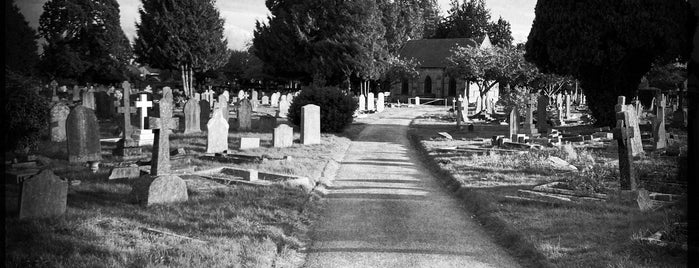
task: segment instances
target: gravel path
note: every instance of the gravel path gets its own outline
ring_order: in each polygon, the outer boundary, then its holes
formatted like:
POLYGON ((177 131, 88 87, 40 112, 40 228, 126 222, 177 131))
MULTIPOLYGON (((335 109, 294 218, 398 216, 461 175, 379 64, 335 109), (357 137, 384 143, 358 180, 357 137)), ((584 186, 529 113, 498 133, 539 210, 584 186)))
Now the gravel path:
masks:
POLYGON ((326 198, 328 205, 312 234, 314 241, 309 247, 305 267, 518 267, 517 263, 502 249, 493 243, 474 219, 459 205, 460 201, 448 194, 419 162, 407 139, 406 133, 410 122, 415 116, 437 109, 432 106, 408 109, 389 109, 370 125, 366 127, 350 146, 326 198))

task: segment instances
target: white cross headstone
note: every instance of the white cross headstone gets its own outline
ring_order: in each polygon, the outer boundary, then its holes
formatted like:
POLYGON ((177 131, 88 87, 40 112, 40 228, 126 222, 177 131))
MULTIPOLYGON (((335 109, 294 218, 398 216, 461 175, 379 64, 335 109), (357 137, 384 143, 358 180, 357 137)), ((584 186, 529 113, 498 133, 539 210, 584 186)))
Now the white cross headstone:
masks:
POLYGON ((147 94, 141 94, 140 98, 135 104, 139 111, 139 129, 135 130, 133 135, 133 139, 138 142, 138 146, 149 145, 153 145, 154 135, 151 129, 146 129, 145 125, 148 114, 147 109, 153 107, 152 101, 147 100, 147 94))

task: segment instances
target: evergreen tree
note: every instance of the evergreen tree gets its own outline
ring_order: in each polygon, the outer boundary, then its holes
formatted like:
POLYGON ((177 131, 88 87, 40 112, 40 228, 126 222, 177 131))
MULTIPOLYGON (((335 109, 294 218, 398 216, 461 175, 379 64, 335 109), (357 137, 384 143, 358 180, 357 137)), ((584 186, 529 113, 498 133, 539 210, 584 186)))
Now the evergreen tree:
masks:
POLYGON ((452 0, 450 9, 449 9, 447 17, 441 21, 436 30, 434 38, 467 38, 482 39, 487 32, 490 26, 490 11, 486 8, 483 0, 466 0, 460 3, 458 0, 452 0))
POLYGON ((185 94, 189 96, 193 95, 193 72, 202 73, 219 68, 225 64, 228 58, 227 41, 223 36, 224 22, 215 6, 215 0, 142 0, 143 6, 139 11, 142 20, 137 25, 137 37, 134 47, 135 53, 139 62, 148 64, 154 67, 173 70, 177 70, 181 72, 185 94))
POLYGON ((126 78, 126 66, 132 55, 130 43, 121 29, 119 17, 119 6, 116 0, 50 0, 44 6, 44 11, 40 18, 39 34, 47 40, 42 59, 43 70, 50 75, 67 78, 72 78, 82 82, 94 82, 109 83, 121 81, 126 78))
POLYGON ((32 75, 39 60, 39 56, 37 52, 37 41, 36 43, 37 34, 35 30, 31 28, 25 18, 20 12, 19 8, 14 4, 14 0, 5 0, 5 62, 6 69, 25 75, 32 75))
POLYGON ((496 46, 505 47, 511 47, 513 40, 510 23, 501 17, 495 22, 491 23, 489 29, 488 34, 492 44, 496 46))

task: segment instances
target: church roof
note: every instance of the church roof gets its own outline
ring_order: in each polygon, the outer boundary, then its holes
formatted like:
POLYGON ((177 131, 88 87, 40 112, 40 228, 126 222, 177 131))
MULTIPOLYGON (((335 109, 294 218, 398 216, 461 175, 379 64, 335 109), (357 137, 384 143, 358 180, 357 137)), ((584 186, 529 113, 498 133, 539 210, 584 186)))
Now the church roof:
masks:
POLYGON ((431 67, 442 68, 447 66, 447 59, 451 54, 451 50, 455 49, 458 46, 470 46, 474 47, 479 44, 471 38, 456 38, 454 39, 433 39, 411 40, 405 43, 399 52, 401 58, 408 59, 413 58, 419 62, 418 67, 431 67))

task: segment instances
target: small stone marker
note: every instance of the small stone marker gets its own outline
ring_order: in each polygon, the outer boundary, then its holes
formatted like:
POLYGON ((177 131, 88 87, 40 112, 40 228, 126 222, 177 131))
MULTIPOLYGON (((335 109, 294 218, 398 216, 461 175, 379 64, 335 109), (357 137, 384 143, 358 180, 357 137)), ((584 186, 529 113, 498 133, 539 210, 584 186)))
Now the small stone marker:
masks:
POLYGON ((132 188, 132 194, 137 202, 150 206, 156 204, 164 204, 181 202, 185 202, 188 200, 187 187, 185 182, 180 177, 173 175, 163 175, 152 178, 141 178, 136 180, 132 188))
POLYGON ((260 140, 259 138, 255 137, 242 137, 238 138, 238 145, 239 145, 237 149, 241 150, 259 148, 260 140))
POLYGON ((251 100, 255 101, 259 100, 258 96, 258 92, 256 90, 252 90, 251 99, 251 100))
POLYGON ((302 107, 301 124, 301 143, 305 145, 313 144, 317 144, 321 143, 320 130, 320 107, 312 104, 308 104, 302 107))
POLYGON ((22 182, 20 201, 20 206, 19 219, 24 219, 45 218, 59 216, 65 213, 67 201, 68 183, 57 176, 51 170, 46 169, 33 176, 26 179, 22 182))
POLYGON ((261 101, 262 105, 268 105, 270 104, 269 100, 269 96, 265 96, 267 95, 263 96, 262 95, 261 101))
POLYGON ((549 98, 542 94, 538 96, 537 103, 537 130, 541 133, 546 133, 550 130, 550 126, 547 122, 547 108, 549 104, 549 98))
POLYGON ((66 121, 66 131, 68 160, 72 163, 77 163, 101 160, 101 148, 99 134, 99 126, 95 115, 92 109, 87 108, 81 105, 77 105, 70 113, 66 121))
POLYGON ((619 164, 620 174, 620 186, 621 190, 636 190, 637 186, 637 175, 633 165, 633 154, 631 148, 633 143, 632 139, 635 134, 633 127, 629 127, 628 121, 637 116, 627 109, 624 108, 625 98, 624 96, 618 96, 618 103, 616 106, 616 111, 617 125, 614 131, 614 138, 617 139, 618 145, 619 164))
POLYGON ((384 98, 384 94, 385 93, 381 92, 377 94, 376 106, 376 110, 377 112, 381 112, 385 109, 384 98))
POLYGON ((662 149, 667 147, 667 138, 665 116, 666 103, 666 99, 664 95, 660 94, 656 99, 657 103, 658 101, 655 120, 653 122, 654 149, 659 150, 657 149, 662 149))
POLYGON ((149 117, 149 123, 155 134, 155 140, 153 148, 153 156, 151 162, 151 175, 156 176, 169 173, 170 171, 170 149, 169 138, 170 130, 177 129, 178 125, 178 120, 172 118, 172 104, 173 98, 171 89, 168 87, 163 87, 163 96, 159 104, 160 117, 149 117))
POLYGON ((239 102, 238 108, 237 106, 238 126, 238 130, 250 130, 251 128, 251 121, 252 107, 249 100, 248 99, 244 99, 239 102))
POLYGON ((66 140, 66 120, 70 112, 70 108, 63 103, 59 102, 51 110, 51 141, 56 142, 62 142, 66 140))
POLYGON ((420 98, 421 97, 417 96, 415 98, 415 105, 420 105, 420 98))
POLYGON ((274 127, 273 138, 273 147, 280 148, 291 147, 293 144, 293 128, 285 124, 282 124, 275 128, 274 127))
POLYGON ((510 113, 509 118, 509 138, 515 140, 515 138, 512 138, 517 135, 519 126, 519 115, 516 107, 514 107, 510 113))
POLYGON ((358 110, 361 111, 365 111, 366 109, 366 97, 362 94, 360 94, 359 97, 359 102, 358 100, 359 106, 358 110))
POLYGON ((186 103, 184 108, 185 122, 185 127, 184 134, 196 133, 201 132, 201 116, 200 118, 201 109, 199 101, 194 98, 190 98, 186 103))
POLYGON ((117 167, 113 168, 108 178, 109 180, 126 178, 127 179, 139 178, 140 176, 140 169, 137 165, 132 167, 117 167))
POLYGON ((373 92, 369 92, 367 95, 367 110, 371 111, 375 110, 375 101, 373 92))
POLYGON ((220 153, 228 149, 228 135, 229 123, 222 118, 224 117, 220 115, 221 109, 217 107, 214 109, 214 113, 211 119, 207 122, 208 127, 207 140, 207 153, 220 153))
POLYGON ((146 122, 148 115, 147 109, 153 107, 152 101, 147 101, 148 95, 146 94, 140 94, 140 99, 136 103, 136 107, 139 108, 139 129, 135 130, 133 135, 133 139, 137 141, 138 146, 148 145, 152 145, 154 140, 154 135, 152 130, 146 128, 146 122))
POLYGON ((211 116, 211 108, 210 103, 206 100, 203 99, 199 101, 200 109, 200 126, 202 131, 207 131, 208 127, 208 123, 211 116))

